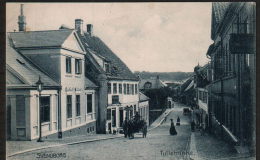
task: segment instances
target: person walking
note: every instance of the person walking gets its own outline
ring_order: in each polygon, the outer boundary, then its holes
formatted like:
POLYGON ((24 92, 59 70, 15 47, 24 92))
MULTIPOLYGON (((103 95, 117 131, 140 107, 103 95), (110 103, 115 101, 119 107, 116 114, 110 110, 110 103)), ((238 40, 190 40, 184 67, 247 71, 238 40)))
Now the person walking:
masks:
POLYGON ((144 138, 146 138, 147 132, 147 124, 148 123, 144 122, 144 126, 142 127, 143 137, 144 138))
POLYGON ((195 124, 194 120, 192 120, 191 125, 191 131, 194 132, 195 130, 195 124))
POLYGON ((128 132, 128 122, 126 118, 123 123, 123 129, 125 138, 127 138, 128 132))
POLYGON ((179 116, 178 116, 176 125, 179 126, 180 126, 180 120, 179 116))
POLYGON ((170 119, 171 121, 170 134, 171 135, 177 135, 177 132, 174 125, 173 119, 170 119))

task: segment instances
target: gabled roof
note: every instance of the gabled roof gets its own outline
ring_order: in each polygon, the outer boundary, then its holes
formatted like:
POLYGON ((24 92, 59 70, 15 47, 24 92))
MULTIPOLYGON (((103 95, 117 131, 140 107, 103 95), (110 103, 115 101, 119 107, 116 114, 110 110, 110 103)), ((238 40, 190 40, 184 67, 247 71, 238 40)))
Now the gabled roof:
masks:
POLYGON ((138 81, 138 77, 135 76, 126 65, 103 41, 99 38, 95 36, 90 36, 89 34, 85 33, 84 36, 80 36, 80 37, 83 42, 84 46, 86 49, 84 50, 88 50, 90 49, 94 51, 97 54, 101 56, 107 61, 110 63, 111 67, 111 73, 106 75, 108 78, 113 79, 132 80, 138 81))
POLYGON ((16 82, 18 85, 23 84, 29 86, 36 86, 36 82, 38 81, 40 75, 42 81, 46 87, 59 87, 60 85, 52 79, 43 71, 37 66, 31 62, 28 58, 19 53, 9 45, 8 41, 7 40, 6 51, 6 68, 8 73, 6 78, 8 83, 7 86, 12 85, 12 86, 17 85, 16 82))
POLYGON ((98 86, 91 81, 91 80, 86 77, 85 78, 85 88, 89 89, 90 88, 97 88, 98 86))
POLYGON ((144 89, 144 85, 147 83, 151 83, 151 88, 149 89, 156 89, 164 87, 166 87, 166 83, 165 85, 160 79, 153 77, 154 78, 146 79, 141 79, 139 84, 139 88, 142 89, 144 89))
POLYGON ((140 102, 147 101, 150 99, 150 98, 145 95, 141 92, 139 92, 139 100, 140 102))
POLYGON ((9 33, 12 40, 12 42, 15 47, 15 48, 34 47, 54 47, 61 46, 68 37, 73 31, 72 29, 61 29, 59 30, 52 30, 40 31, 12 32, 9 33))

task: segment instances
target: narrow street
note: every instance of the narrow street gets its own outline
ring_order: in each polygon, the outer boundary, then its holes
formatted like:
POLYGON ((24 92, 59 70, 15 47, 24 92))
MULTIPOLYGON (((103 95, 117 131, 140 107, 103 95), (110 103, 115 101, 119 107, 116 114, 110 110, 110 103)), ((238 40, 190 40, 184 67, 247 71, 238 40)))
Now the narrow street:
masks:
POLYGON ((58 154, 63 153, 64 156, 56 159, 82 159, 99 160, 103 159, 112 160, 118 159, 119 160, 145 159, 150 160, 163 160, 172 159, 170 160, 186 159, 189 155, 188 149, 190 137, 191 133, 189 123, 189 117, 182 114, 182 108, 185 106, 179 105, 175 105, 174 110, 167 116, 167 121, 163 123, 158 127, 148 132, 147 138, 142 138, 142 134, 135 134, 135 139, 117 138, 119 139, 106 140, 88 143, 84 143, 75 145, 70 145, 66 146, 35 151, 22 154, 15 156, 9 158, 12 159, 22 159, 26 160, 31 159, 52 159, 54 158, 43 158, 45 155, 54 153, 58 154), (178 116, 180 117, 181 121, 181 126, 175 126, 178 133, 178 136, 172 136, 169 134, 170 122, 171 117, 175 123, 178 116))

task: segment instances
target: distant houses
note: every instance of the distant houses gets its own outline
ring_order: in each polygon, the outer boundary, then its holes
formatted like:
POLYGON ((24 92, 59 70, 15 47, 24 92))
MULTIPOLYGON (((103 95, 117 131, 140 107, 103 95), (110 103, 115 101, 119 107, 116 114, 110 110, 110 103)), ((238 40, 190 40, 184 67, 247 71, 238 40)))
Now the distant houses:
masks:
POLYGON ((19 32, 11 32, 7 33, 6 60, 7 102, 7 138, 15 140, 30 140, 38 138, 40 130, 43 137, 50 136, 56 136, 60 137, 80 134, 97 133, 111 133, 120 131, 124 119, 131 119, 137 112, 141 112, 141 117, 149 123, 149 98, 139 92, 139 78, 134 75, 124 63, 107 46, 103 41, 94 35, 93 30, 93 25, 90 24, 86 25, 86 32, 83 28, 83 20, 79 19, 75 19, 75 29, 71 29, 63 25, 57 30, 31 31, 26 31, 26 22, 21 7, 21 14, 19 17, 19 32), (36 82, 40 79, 43 83, 43 89, 40 96, 37 90, 36 82))

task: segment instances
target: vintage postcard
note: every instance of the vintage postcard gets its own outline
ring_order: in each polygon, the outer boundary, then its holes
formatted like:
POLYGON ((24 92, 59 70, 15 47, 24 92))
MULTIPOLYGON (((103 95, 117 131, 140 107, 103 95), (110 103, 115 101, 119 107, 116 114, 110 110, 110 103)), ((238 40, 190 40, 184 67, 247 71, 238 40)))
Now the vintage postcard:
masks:
POLYGON ((6 148, 6 159, 11 160, 51 159, 82 160, 165 160, 248 159, 256 159, 256 2, 184 2, 100 3, 17 3, 6 3, 6 148))

